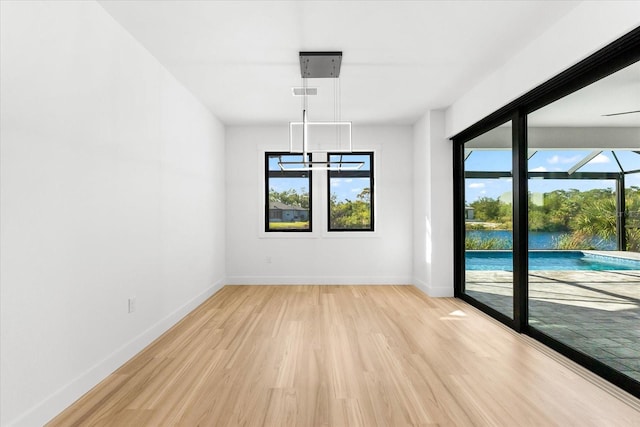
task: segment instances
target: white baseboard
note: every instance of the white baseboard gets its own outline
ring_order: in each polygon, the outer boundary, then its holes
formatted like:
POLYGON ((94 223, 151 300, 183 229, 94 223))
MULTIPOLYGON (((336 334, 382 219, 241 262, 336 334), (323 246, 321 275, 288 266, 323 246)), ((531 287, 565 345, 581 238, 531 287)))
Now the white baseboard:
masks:
POLYGON ((454 291, 452 286, 432 286, 421 280, 414 277, 412 283, 419 289, 423 292, 430 297, 454 297, 454 291))
POLYGON ((414 286, 420 290, 428 296, 430 296, 429 293, 427 284, 423 281, 419 279, 415 278, 414 277, 413 282, 414 286))
POLYGON ((412 283, 411 277, 391 276, 231 276, 227 278, 226 283, 230 285, 404 285, 412 283))
POLYGON ((428 291, 428 295, 431 297, 437 297, 435 298, 446 297, 452 297, 454 296, 454 292, 452 288, 450 287, 430 287, 428 291))
POLYGON ((44 425, 83 395, 147 346, 224 286, 224 279, 220 279, 204 291, 187 302, 109 355, 66 385, 52 394, 10 423, 6 426, 27 427, 44 425))

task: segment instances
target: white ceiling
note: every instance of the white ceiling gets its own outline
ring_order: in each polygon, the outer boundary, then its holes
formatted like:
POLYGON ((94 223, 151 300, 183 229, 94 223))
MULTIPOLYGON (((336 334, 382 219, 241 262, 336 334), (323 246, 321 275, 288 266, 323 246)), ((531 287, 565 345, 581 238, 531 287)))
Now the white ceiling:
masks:
MULTIPOLYGON (((230 1, 103 1, 101 5, 216 115, 226 124, 284 123, 301 119, 301 100, 292 96, 291 87, 301 85, 298 57, 299 51, 343 51, 343 58, 340 81, 342 119, 360 123, 411 124, 429 109, 445 108, 538 36, 579 3, 571 1, 230 1)), ((333 119, 333 79, 309 79, 309 85, 319 87, 319 96, 309 98, 309 115, 311 120, 333 119)))
MULTIPOLYGON (((528 122, 529 126, 552 127, 640 127, 640 113, 619 114, 634 111, 640 111, 640 62, 635 63, 550 104, 545 106, 529 115, 528 122), (617 114, 613 116, 606 115, 617 114)), ((636 142, 640 148, 640 141, 636 142)))

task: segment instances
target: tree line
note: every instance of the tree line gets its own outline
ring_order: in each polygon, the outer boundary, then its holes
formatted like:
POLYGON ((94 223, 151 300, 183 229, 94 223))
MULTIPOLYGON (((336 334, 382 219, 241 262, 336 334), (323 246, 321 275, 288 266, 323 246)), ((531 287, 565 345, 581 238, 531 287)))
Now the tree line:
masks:
MULTIPOLYGON (((587 241, 595 237, 606 239, 616 238, 617 210, 615 193, 611 188, 580 191, 576 189, 562 190, 561 189, 539 195, 529 194, 529 231, 566 232, 565 245, 586 249, 587 241)), ((512 203, 506 203, 498 198, 483 197, 467 205, 474 208, 474 218, 479 221, 493 223, 493 229, 512 229, 512 203)), ((640 187, 633 186, 625 190, 625 198, 627 225, 627 250, 640 251, 640 187)), ((467 229, 484 229, 485 225, 469 222, 467 229)))
MULTIPOLYGON (((330 194, 330 224, 332 229, 358 229, 369 228, 371 223, 371 199, 370 188, 365 188, 357 195, 355 200, 344 199, 338 201, 336 193, 330 194)), ((269 202, 279 202, 291 206, 301 207, 305 209, 309 209, 309 201, 308 192, 303 188, 300 193, 295 189, 289 189, 279 192, 272 188, 269 189, 269 202)))
POLYGON ((300 207, 305 209, 309 209, 309 199, 308 192, 304 186, 299 194, 296 189, 288 189, 281 192, 277 192, 274 188, 270 188, 269 193, 269 202, 279 202, 285 204, 289 206, 300 207))
POLYGON ((334 192, 330 197, 330 228, 335 229, 369 229, 371 224, 370 212, 371 214, 370 195, 370 188, 365 188, 356 196, 356 200, 351 200, 347 199, 340 201, 337 200, 337 196, 334 192))

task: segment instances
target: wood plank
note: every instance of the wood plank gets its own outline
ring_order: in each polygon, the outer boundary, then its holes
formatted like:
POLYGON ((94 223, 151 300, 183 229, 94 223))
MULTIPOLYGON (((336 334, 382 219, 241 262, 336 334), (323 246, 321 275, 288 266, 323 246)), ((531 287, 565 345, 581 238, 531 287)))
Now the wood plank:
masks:
POLYGON ((554 359, 521 337, 459 300, 448 298, 429 298, 412 286, 226 286, 183 320, 54 419, 47 426, 124 425, 149 426, 179 425, 368 426, 441 425, 471 426, 484 425, 533 425, 627 426, 638 425, 640 412, 554 359))

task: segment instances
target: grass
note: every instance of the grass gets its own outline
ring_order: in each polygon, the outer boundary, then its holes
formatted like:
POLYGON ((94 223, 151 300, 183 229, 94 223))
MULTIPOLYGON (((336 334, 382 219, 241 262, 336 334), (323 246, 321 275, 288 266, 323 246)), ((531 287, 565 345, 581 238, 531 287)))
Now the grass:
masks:
POLYGON ((467 231, 476 230, 481 230, 479 231, 488 230, 511 230, 512 226, 511 222, 491 222, 469 221, 465 221, 465 227, 467 231))
POLYGON ((309 229, 309 221, 305 222, 269 222, 269 230, 280 230, 301 229, 309 229))
POLYGON ((465 250, 503 250, 512 249, 511 243, 508 239, 496 238, 466 237, 465 242, 465 250))
POLYGON ((553 238, 554 249, 561 250, 590 250, 597 249, 593 242, 593 238, 582 233, 576 232, 569 234, 569 233, 560 235, 560 236, 553 238))

